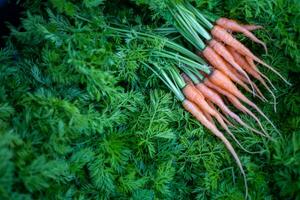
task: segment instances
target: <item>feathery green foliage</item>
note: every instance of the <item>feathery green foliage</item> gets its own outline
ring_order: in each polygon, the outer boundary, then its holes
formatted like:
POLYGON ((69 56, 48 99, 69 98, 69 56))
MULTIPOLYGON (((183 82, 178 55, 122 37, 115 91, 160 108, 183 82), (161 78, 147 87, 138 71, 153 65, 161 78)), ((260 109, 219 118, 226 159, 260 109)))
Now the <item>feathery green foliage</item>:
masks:
MULTIPOLYGON (((7 199, 243 199, 244 187, 240 174, 224 145, 206 130, 191 116, 182 109, 180 103, 162 82, 148 69, 140 63, 149 61, 143 52, 149 43, 130 40, 130 35, 125 39, 121 37, 111 37, 111 30, 104 28, 112 22, 122 24, 126 26, 148 24, 152 29, 166 25, 160 14, 152 10, 164 9, 167 1, 114 1, 92 0, 77 1, 71 0, 30 0, 22 3, 26 9, 20 27, 11 27, 11 33, 6 42, 6 47, 0 50, 0 198, 7 199)), ((245 153, 236 147, 246 170, 251 199, 300 199, 300 108, 300 83, 299 79, 300 65, 300 24, 299 15, 300 5, 298 0, 228 0, 224 1, 214 0, 190 1, 200 9, 210 11, 217 15, 237 19, 244 23, 258 23, 266 28, 256 32, 269 46, 269 54, 262 57, 289 78, 293 84, 291 87, 284 85, 279 78, 269 72, 268 75, 278 88, 276 92, 279 101, 277 114, 272 110, 273 105, 260 104, 263 109, 277 125, 282 134, 276 134, 272 127, 267 127, 277 142, 267 141, 241 128, 234 133, 244 145, 253 150, 264 150, 259 156, 245 153)), ((257 54, 262 54, 263 50, 240 36, 257 54)), ((254 124, 250 119, 244 117, 247 122, 254 124)), ((160 48, 161 43, 157 43, 156 48, 160 48)), ((185 40, 181 38, 180 42, 184 44, 185 40)))

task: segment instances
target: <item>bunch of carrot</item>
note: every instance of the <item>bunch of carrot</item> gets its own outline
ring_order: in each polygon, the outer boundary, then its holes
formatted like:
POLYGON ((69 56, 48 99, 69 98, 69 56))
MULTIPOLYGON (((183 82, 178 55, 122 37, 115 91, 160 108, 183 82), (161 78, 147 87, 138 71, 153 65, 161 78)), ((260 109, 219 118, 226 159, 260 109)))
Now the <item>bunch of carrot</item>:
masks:
MULTIPOLYGON (((197 49, 197 55, 173 41, 158 35, 134 31, 134 36, 144 41, 163 41, 164 47, 158 51, 151 49, 143 49, 153 58, 148 60, 159 59, 165 62, 152 62, 148 63, 140 61, 144 66, 150 69, 173 91, 177 98, 181 101, 184 108, 190 113, 203 125, 208 129, 223 142, 236 161, 244 178, 246 193, 246 198, 248 194, 248 190, 245 172, 238 156, 231 144, 218 127, 218 123, 225 130, 242 149, 250 153, 253 153, 244 148, 234 136, 229 127, 235 127, 233 120, 240 125, 264 137, 271 138, 264 128, 256 114, 246 107, 247 104, 263 117, 277 130, 269 118, 259 109, 257 105, 250 100, 240 91, 238 87, 242 88, 256 96, 263 101, 268 101, 256 84, 250 77, 252 77, 260 82, 271 94, 274 100, 274 108, 276 111, 276 98, 271 88, 276 89, 269 79, 258 68, 255 63, 256 62, 268 68, 282 78, 285 82, 289 84, 287 80, 278 72, 255 55, 231 34, 236 32, 241 33, 253 41, 262 45, 267 52, 267 46, 251 32, 263 27, 255 25, 242 25, 233 20, 225 18, 211 19, 205 16, 190 4, 173 4, 169 10, 174 19, 174 26, 181 35, 197 49), (257 123, 261 130, 257 130, 246 123, 234 112, 226 104, 224 100, 225 99, 238 110, 252 117, 257 123), (159 66, 157 63, 165 63, 168 62, 172 67, 159 66), (201 58, 202 56, 206 61, 201 58)), ((121 37, 128 37, 131 32, 127 30, 109 27, 121 37)))
MULTIPOLYGON (((182 77, 184 81, 176 81, 181 83, 181 90, 184 96, 182 106, 189 112, 203 125, 211 131, 216 136, 221 139, 236 161, 244 177, 247 199, 248 191, 245 173, 238 156, 230 143, 223 134, 217 127, 214 118, 221 126, 238 144, 242 148, 247 151, 238 141, 231 132, 228 126, 234 126, 227 118, 231 118, 242 126, 247 128, 260 135, 270 138, 269 134, 265 130, 257 116, 242 103, 244 103, 251 107, 261 115, 277 130, 275 126, 263 112, 239 90, 236 84, 259 98, 263 101, 267 100, 256 84, 251 80, 250 76, 258 80, 271 94, 274 100, 274 108, 276 112, 276 98, 271 88, 276 89, 269 79, 258 68, 255 63, 256 62, 266 67, 278 75, 288 84, 288 82, 281 74, 252 53, 251 51, 235 38, 232 34, 236 32, 241 33, 253 41, 262 45, 267 53, 267 48, 265 44, 254 35, 251 31, 263 28, 262 26, 252 25, 242 25, 233 20, 222 18, 213 21, 214 25, 199 11, 189 4, 185 6, 181 5, 174 5, 175 9, 170 10, 174 17, 175 26, 180 33, 198 50, 197 54, 205 59, 213 68, 209 74, 192 69, 183 69, 182 77), (237 109, 251 116, 259 125, 262 131, 259 131, 248 125, 224 103, 223 97, 226 97, 229 102, 237 109), (201 38, 205 39, 204 43, 201 38), (208 29, 210 33, 205 30, 208 29)), ((174 72, 172 76, 176 76, 174 72)))

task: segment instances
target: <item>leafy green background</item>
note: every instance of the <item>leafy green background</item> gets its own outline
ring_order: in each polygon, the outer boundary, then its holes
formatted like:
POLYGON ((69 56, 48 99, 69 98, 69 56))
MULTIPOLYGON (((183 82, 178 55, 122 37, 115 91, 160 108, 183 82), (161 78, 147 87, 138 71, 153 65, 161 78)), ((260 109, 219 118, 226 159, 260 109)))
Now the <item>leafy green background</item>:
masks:
MULTIPOLYGON (((106 37, 104 26, 107 22, 115 21, 125 24, 147 24, 155 27, 165 23, 155 12, 143 4, 136 5, 134 1, 113 1, 93 0, 76 1, 64 0, 33 0, 19 2, 25 9, 20 27, 11 27, 11 33, 5 40, 7 45, 0 52, 0 199, 243 199, 244 189, 242 177, 232 158, 222 143, 201 126, 196 120, 183 110, 180 104, 161 82, 148 71, 138 66, 137 62, 142 56, 138 50, 144 48, 137 43, 129 48, 122 40, 106 37)), ((234 145, 246 169, 251 199, 300 199, 300 51, 300 2, 296 0, 197 0, 195 4, 200 9, 205 9, 217 15, 236 19, 244 23, 254 23, 262 25, 266 28, 255 33, 268 44, 269 53, 265 54, 262 48, 239 36, 244 43, 289 79, 293 85, 289 87, 273 74, 265 71, 277 87, 278 111, 274 112, 271 105, 254 100, 279 128, 281 134, 277 134, 263 121, 276 141, 272 142, 259 137, 242 128, 233 131, 242 143, 251 150, 263 150, 261 154, 247 154, 234 145)), ((250 118, 243 116, 250 123, 255 124, 250 118)))

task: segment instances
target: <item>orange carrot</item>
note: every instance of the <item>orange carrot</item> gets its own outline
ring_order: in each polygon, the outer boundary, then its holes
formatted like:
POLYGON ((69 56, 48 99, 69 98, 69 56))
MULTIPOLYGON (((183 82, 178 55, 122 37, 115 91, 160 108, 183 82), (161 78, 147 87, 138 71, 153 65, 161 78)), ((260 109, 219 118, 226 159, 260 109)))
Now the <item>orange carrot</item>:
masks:
POLYGON ((236 87, 230 80, 230 79, 225 76, 227 75, 222 74, 222 72, 215 70, 210 76, 209 78, 212 82, 225 90, 229 91, 231 93, 235 96, 242 100, 242 101, 246 103, 253 108, 268 121, 277 132, 279 132, 278 130, 272 122, 257 106, 239 91, 236 87))
POLYGON ((267 100, 263 94, 261 92, 257 86, 253 81, 252 82, 250 78, 249 81, 247 78, 243 76, 235 70, 232 66, 228 66, 235 75, 242 81, 247 84, 251 84, 253 88, 253 95, 256 96, 263 101, 266 102, 267 100), (250 82, 252 83, 249 83, 250 82))
POLYGON ((250 50, 237 40, 223 28, 217 25, 215 25, 211 32, 214 37, 222 41, 226 44, 232 47, 238 51, 239 53, 243 55, 251 58, 257 62, 263 65, 272 71, 276 74, 285 82, 289 85, 291 85, 280 73, 269 65, 264 62, 253 54, 250 50))
POLYGON ((275 89, 276 89, 270 80, 264 74, 260 72, 254 63, 252 59, 248 57, 244 57, 234 50, 235 49, 227 45, 226 49, 227 48, 233 56, 237 63, 248 73, 258 80, 265 86, 266 84, 264 80, 265 78, 271 86, 275 89))
POLYGON ((203 125, 207 128, 224 143, 226 147, 231 154, 234 158, 244 178, 244 181, 246 193, 246 199, 248 195, 248 188, 247 184, 246 175, 244 171, 243 167, 237 154, 231 144, 227 139, 216 127, 216 126, 209 122, 204 116, 201 110, 192 102, 188 100, 184 100, 183 103, 182 102, 184 108, 189 112, 203 125))
POLYGON ((212 35, 217 39, 234 48, 242 54, 247 56, 254 57, 254 55, 250 52, 251 51, 247 48, 241 43, 237 40, 223 28, 217 25, 215 25, 213 29, 211 31, 212 35))
POLYGON ((225 18, 221 18, 217 20, 216 23, 217 24, 222 27, 228 30, 230 30, 234 32, 238 32, 242 33, 247 37, 253 41, 260 44, 264 47, 264 48, 267 53, 267 48, 265 43, 260 40, 253 34, 245 28, 237 23, 236 21, 225 18))
POLYGON ((214 70, 212 74, 209 76, 209 80, 218 86, 228 91, 232 94, 243 100, 247 102, 246 98, 238 89, 230 79, 222 72, 216 69, 217 70, 214 70))
POLYGON ((255 78, 266 88, 273 98, 274 104, 274 108, 276 112, 276 97, 273 92, 269 87, 267 83, 266 83, 264 79, 266 79, 271 86, 276 89, 270 80, 264 74, 259 71, 251 58, 246 57, 246 59, 241 55, 234 50, 233 48, 228 46, 228 49, 231 53, 236 61, 251 75, 255 78), (248 59, 248 63, 247 61, 248 59))
POLYGON ((252 92, 251 91, 248 86, 235 76, 228 68, 226 62, 212 49, 208 45, 202 53, 203 56, 209 61, 211 65, 217 69, 218 69, 228 76, 231 80, 235 82, 241 86, 246 90, 250 92, 252 92))
POLYGON ((238 89, 231 81, 229 78, 220 71, 218 70, 214 70, 214 72, 210 75, 209 80, 218 86, 226 90, 240 99, 251 106, 256 108, 258 106, 254 106, 254 104, 243 95, 238 89))
MULTIPOLYGON (((216 112, 217 110, 212 103, 214 103, 220 107, 220 101, 223 102, 223 105, 229 110, 226 106, 219 95, 215 93, 207 87, 202 83, 199 83, 195 85, 197 89, 201 92, 206 99, 206 100, 210 107, 212 107, 216 112)), ((181 74, 181 75, 186 83, 189 84, 193 84, 191 79, 184 73, 181 74)), ((224 116, 219 113, 222 118, 225 122, 231 126, 233 126, 233 124, 228 121, 224 116)), ((229 114, 228 113, 223 111, 225 109, 221 109, 225 115, 229 114)))
MULTIPOLYGON (((249 76, 247 74, 239 64, 237 63, 236 62, 231 54, 226 48, 224 45, 217 41, 213 39, 209 41, 209 46, 217 53, 221 56, 240 73, 244 75, 249 81, 250 84, 251 82, 249 76)), ((251 85, 252 89, 253 89, 252 83, 251 85)))
POLYGON ((239 101, 236 97, 225 90, 222 89, 215 85, 207 79, 203 83, 212 89, 213 89, 220 94, 221 94, 227 97, 236 108, 244 113, 246 113, 248 114, 256 120, 262 130, 265 134, 253 128, 248 125, 243 121, 239 118, 239 116, 232 112, 230 116, 243 126, 251 130, 256 133, 265 137, 269 137, 267 132, 265 130, 258 118, 239 101), (247 112, 244 111, 249 111, 249 113, 247 112), (231 116, 232 115, 234 116, 231 116))
POLYGON ((238 53, 234 48, 230 46, 226 46, 226 47, 233 57, 234 59, 244 70, 255 78, 259 80, 260 79, 259 76, 260 76, 257 71, 258 71, 256 67, 254 68, 251 67, 245 58, 245 57, 238 53))
POLYGON ((226 106, 226 105, 219 94, 218 94, 213 90, 206 86, 205 84, 201 83, 196 85, 197 89, 201 91, 207 99, 208 99, 218 106, 224 113, 224 114, 228 115, 233 118, 233 119, 239 123, 244 126, 249 126, 245 124, 246 123, 242 121, 238 115, 237 115, 226 106))
MULTIPOLYGON (((184 80, 186 84, 190 84, 193 85, 193 83, 191 79, 184 73, 181 73, 181 76, 184 80)), ((205 116, 211 123, 215 124, 214 121, 209 113, 205 112, 203 112, 205 116)))
POLYGON ((256 61, 262 64, 264 64, 266 65, 263 61, 256 57, 250 50, 237 40, 223 28, 217 25, 215 25, 213 29, 211 31, 212 35, 219 40, 232 47, 241 54, 252 58, 256 61))
POLYGON ((202 93, 201 93, 196 89, 194 85, 190 84, 187 84, 182 90, 183 93, 187 99, 195 103, 203 112, 208 114, 212 116, 217 119, 217 120, 220 124, 226 131, 229 130, 227 126, 221 117, 214 109, 209 106, 204 97, 202 93))
MULTIPOLYGON (((237 40, 223 28, 221 26, 215 25, 213 29, 211 31, 212 35, 219 40, 230 46, 231 46, 235 49, 241 54, 245 56, 246 56, 250 57, 254 59, 255 58, 259 60, 250 50, 237 40)), ((262 60, 261 62, 263 62, 262 60)))

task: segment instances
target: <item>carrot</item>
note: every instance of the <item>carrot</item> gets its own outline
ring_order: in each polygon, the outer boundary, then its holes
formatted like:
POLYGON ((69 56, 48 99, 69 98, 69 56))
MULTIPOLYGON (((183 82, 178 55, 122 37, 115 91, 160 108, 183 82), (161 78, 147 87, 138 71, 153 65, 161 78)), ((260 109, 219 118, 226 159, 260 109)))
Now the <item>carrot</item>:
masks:
POLYGON ((254 55, 250 50, 237 40, 223 28, 217 25, 215 25, 211 32, 214 37, 220 40, 226 44, 232 47, 238 51, 242 55, 250 57, 254 59, 258 62, 262 64, 265 63, 254 55))
POLYGON ((228 77, 220 71, 216 69, 217 70, 214 70, 212 74, 209 76, 209 80, 212 82, 225 90, 229 91, 230 93, 247 102, 246 98, 238 89, 228 77))
POLYGON ((183 103, 182 102, 184 108, 189 112, 203 125, 207 128, 224 143, 226 147, 231 154, 234 158, 244 178, 244 181, 246 193, 246 199, 248 195, 248 188, 247 184, 246 175, 244 171, 243 167, 237 154, 231 144, 223 134, 218 130, 216 126, 209 122, 204 116, 201 110, 192 102, 188 100, 184 100, 183 103))
POLYGON ((221 26, 215 25, 213 29, 211 31, 212 35, 217 39, 234 48, 242 54, 248 56, 253 57, 254 55, 250 52, 251 51, 247 48, 241 43, 237 40, 223 28, 221 26))
POLYGON ((264 48, 267 53, 267 48, 265 43, 260 40, 253 34, 241 25, 239 25, 236 21, 225 18, 221 18, 217 20, 216 23, 217 24, 222 27, 228 30, 230 30, 234 32, 238 32, 242 33, 247 37, 253 41, 260 44, 264 47, 264 48))
POLYGON ((225 76, 227 75, 222 74, 222 72, 215 70, 210 76, 209 78, 212 82, 225 90, 229 91, 231 93, 235 96, 242 100, 242 101, 246 103, 253 108, 270 123, 274 129, 278 132, 279 132, 278 130, 272 122, 257 106, 239 91, 236 87, 230 80, 230 79, 225 76))
MULTIPOLYGON (((218 96, 218 98, 222 101, 221 97, 216 94, 215 92, 213 95, 213 91, 212 91, 207 87, 203 84, 201 83, 199 83, 195 85, 197 89, 201 92, 206 99, 206 100, 210 107, 212 107, 217 113, 217 109, 216 109, 213 104, 214 102, 217 106, 218 105, 218 101, 210 97, 214 97, 218 96), (200 90, 202 89, 198 87, 203 87, 201 88, 205 87, 205 89, 200 90)), ((189 84, 193 84, 192 80, 184 73, 181 74, 181 75, 185 82, 189 84)), ((224 116, 219 113, 219 114, 222 118, 228 125, 233 126, 233 124, 228 121, 224 116)), ((227 115, 226 111, 225 113, 224 111, 223 113, 227 115)), ((225 107, 227 106, 224 103, 225 107)), ((222 108, 221 110, 223 111, 222 108)))
POLYGON ((260 75, 258 73, 258 68, 257 70, 256 65, 254 68, 250 66, 246 59, 247 58, 243 56, 237 52, 234 48, 230 46, 226 46, 226 47, 233 57, 234 59, 244 70, 255 78, 256 78, 257 80, 260 75))
POLYGON ((251 91, 248 86, 235 76, 228 68, 226 63, 213 49, 208 46, 203 50, 202 54, 210 63, 211 65, 217 69, 218 69, 228 76, 231 80, 235 82, 241 86, 246 90, 250 92, 252 92, 251 91))
POLYGON ((211 101, 219 107, 226 115, 228 115, 234 119, 235 119, 235 116, 225 104, 222 99, 218 94, 208 87, 203 83, 200 83, 196 85, 196 88, 204 94, 205 98, 209 99, 211 101))
POLYGON ((246 57, 246 59, 241 55, 234 50, 233 48, 228 46, 228 49, 231 53, 236 61, 251 75, 256 79, 266 88, 273 98, 274 104, 274 108, 276 112, 276 97, 273 92, 269 87, 267 83, 266 83, 264 79, 266 79, 271 86, 275 89, 276 89, 270 80, 264 74, 259 71, 251 58, 246 57), (248 63, 247 61, 248 59, 248 63))
POLYGON ((239 53, 243 55, 251 58, 257 62, 263 65, 272 71, 280 77, 283 81, 289 85, 291 85, 280 73, 269 65, 264 62, 253 54, 250 50, 237 40, 224 29, 221 27, 217 25, 215 25, 211 32, 214 37, 222 41, 226 44, 232 47, 238 51, 239 53))
MULTIPOLYGON (((193 85, 193 83, 191 79, 184 73, 181 73, 181 76, 186 84, 190 84, 193 85)), ((204 113, 205 117, 212 123, 215 124, 213 119, 212 119, 211 115, 205 112, 204 113)))
POLYGON ((190 84, 187 84, 182 90, 183 93, 187 99, 193 102, 205 113, 212 116, 217 119, 217 120, 220 124, 226 131, 229 130, 227 126, 220 115, 212 108, 209 106, 204 97, 202 93, 201 93, 196 89, 194 85, 190 84))
POLYGON ((256 120, 262 130, 265 134, 253 128, 248 125, 243 121, 239 118, 239 116, 232 112, 231 115, 233 115, 232 118, 234 119, 243 126, 262 136, 267 137, 269 137, 267 132, 265 130, 258 118, 239 101, 236 97, 225 90, 222 89, 215 85, 207 79, 203 83, 212 89, 213 89, 217 92, 227 97, 236 108, 244 113, 246 113, 248 114, 256 120), (249 111, 249 113, 247 112, 244 111, 249 111))
POLYGON ((253 90, 253 87, 250 80, 249 76, 247 74, 239 64, 237 63, 236 62, 231 54, 226 48, 224 45, 217 41, 213 39, 209 41, 209 46, 217 53, 221 56, 240 73, 244 75, 249 81, 250 84, 253 90))
POLYGON ((196 85, 197 89, 203 93, 205 97, 215 104, 222 110, 224 114, 228 115, 233 118, 233 119, 239 123, 244 126, 249 126, 245 124, 246 123, 242 121, 238 115, 237 115, 226 106, 226 105, 219 94, 218 94, 213 90, 206 86, 205 84, 201 83, 196 85))
POLYGON ((263 26, 257 25, 240 25, 249 31, 254 31, 259 29, 263 29, 263 26))
POLYGON ((260 72, 254 63, 252 59, 248 57, 244 57, 240 54, 234 50, 234 48, 233 48, 229 46, 226 47, 233 56, 237 63, 248 73, 258 80, 265 86, 265 84, 266 84, 264 80, 265 78, 268 82, 273 88, 274 89, 276 89, 270 80, 264 74, 260 72))
POLYGON ((267 100, 263 94, 261 92, 257 86, 253 81, 252 82, 250 78, 249 81, 247 78, 243 76, 235 70, 232 66, 228 66, 231 70, 239 79, 245 83, 250 84, 252 85, 253 89, 253 95, 256 96, 263 101, 266 102, 267 100), (252 83, 249 83, 250 82, 252 83))

